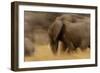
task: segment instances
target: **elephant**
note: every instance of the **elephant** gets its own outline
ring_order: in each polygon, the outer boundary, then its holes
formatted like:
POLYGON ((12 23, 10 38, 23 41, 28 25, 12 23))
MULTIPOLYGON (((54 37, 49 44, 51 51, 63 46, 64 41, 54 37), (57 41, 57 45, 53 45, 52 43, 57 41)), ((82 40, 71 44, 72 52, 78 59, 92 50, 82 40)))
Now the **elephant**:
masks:
MULTIPOLYGON (((35 39, 35 36, 40 33, 37 32, 41 30, 42 31, 47 31, 50 25, 51 24, 52 24, 57 16, 59 16, 59 14, 55 13, 50 13, 46 12, 48 13, 44 12, 39 12, 25 11, 24 14, 24 45, 25 49, 24 47, 25 52, 25 56, 28 55, 32 55, 33 52, 34 54, 36 47, 35 49, 34 45, 36 41, 41 41, 37 39, 35 39)), ((40 35, 39 35, 40 37, 42 36, 40 35)))
POLYGON ((27 37, 25 37, 24 40, 24 45, 25 49, 24 52, 25 56, 31 56, 34 52, 35 49, 32 41, 27 37))
POLYGON ((77 51, 77 48, 80 48, 82 50, 86 50, 84 49, 90 47, 90 15, 88 14, 71 14, 67 13, 69 14, 63 14, 60 16, 58 16, 50 27, 48 31, 50 40, 50 46, 53 53, 56 54, 58 50, 59 44, 59 42, 61 42, 62 50, 64 53, 67 49, 67 52, 77 51))

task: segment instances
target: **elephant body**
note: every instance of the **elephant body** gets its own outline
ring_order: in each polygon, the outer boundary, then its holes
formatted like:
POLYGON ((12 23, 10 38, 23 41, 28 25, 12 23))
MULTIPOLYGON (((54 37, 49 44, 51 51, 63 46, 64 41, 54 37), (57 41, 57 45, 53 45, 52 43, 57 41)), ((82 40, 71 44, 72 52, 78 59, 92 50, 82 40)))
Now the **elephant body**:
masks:
POLYGON ((57 17, 55 21, 51 26, 49 30, 50 42, 51 47, 53 52, 56 53, 58 49, 59 41, 63 42, 62 43, 62 48, 63 46, 62 50, 65 51, 67 48, 69 52, 73 50, 77 50, 75 49, 78 48, 84 49, 89 47, 90 45, 90 20, 89 15, 73 14, 64 14, 59 17, 57 17))

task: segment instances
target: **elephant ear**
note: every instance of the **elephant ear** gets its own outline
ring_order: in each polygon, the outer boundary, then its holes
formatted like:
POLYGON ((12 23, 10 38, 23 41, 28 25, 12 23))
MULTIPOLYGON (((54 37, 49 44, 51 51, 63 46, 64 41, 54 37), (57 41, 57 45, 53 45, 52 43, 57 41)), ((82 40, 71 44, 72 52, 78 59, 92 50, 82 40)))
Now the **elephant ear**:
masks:
POLYGON ((61 20, 60 19, 56 19, 55 21, 51 26, 49 30, 49 34, 51 38, 55 41, 56 41, 58 37, 63 26, 63 24, 61 20))

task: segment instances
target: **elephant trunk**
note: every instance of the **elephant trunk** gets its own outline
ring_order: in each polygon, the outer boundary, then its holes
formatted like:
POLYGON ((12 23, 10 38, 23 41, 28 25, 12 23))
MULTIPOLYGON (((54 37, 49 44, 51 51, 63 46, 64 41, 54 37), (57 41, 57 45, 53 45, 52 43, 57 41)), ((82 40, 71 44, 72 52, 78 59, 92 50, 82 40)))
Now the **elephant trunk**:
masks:
POLYGON ((54 55, 55 54, 56 54, 58 50, 58 41, 54 41, 53 39, 50 39, 50 47, 54 55))

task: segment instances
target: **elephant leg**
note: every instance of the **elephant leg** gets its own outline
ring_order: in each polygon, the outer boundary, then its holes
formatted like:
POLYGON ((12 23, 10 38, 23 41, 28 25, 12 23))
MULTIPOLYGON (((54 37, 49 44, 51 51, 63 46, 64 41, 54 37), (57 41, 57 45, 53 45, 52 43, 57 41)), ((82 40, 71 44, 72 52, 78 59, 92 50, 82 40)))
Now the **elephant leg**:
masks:
POLYGON ((56 42, 51 44, 51 49, 54 55, 55 54, 56 56, 58 49, 58 41, 56 41, 56 42))
POLYGON ((90 48, 90 44, 89 43, 88 48, 90 48))
POLYGON ((88 42, 86 41, 88 40, 82 40, 80 46, 80 47, 82 51, 86 50, 89 46, 88 42))
POLYGON ((52 48, 52 50, 53 54, 57 54, 57 48, 52 48))
POLYGON ((26 47, 24 52, 26 57, 27 56, 31 56, 33 54, 34 50, 34 47, 32 50, 28 50, 26 47))
POLYGON ((76 48, 75 48, 73 43, 71 41, 68 45, 68 53, 70 53, 76 50, 76 48))
POLYGON ((61 42, 61 52, 64 53, 66 51, 67 47, 66 48, 67 45, 63 42, 61 42))

